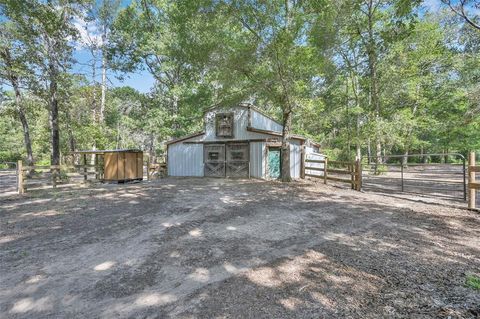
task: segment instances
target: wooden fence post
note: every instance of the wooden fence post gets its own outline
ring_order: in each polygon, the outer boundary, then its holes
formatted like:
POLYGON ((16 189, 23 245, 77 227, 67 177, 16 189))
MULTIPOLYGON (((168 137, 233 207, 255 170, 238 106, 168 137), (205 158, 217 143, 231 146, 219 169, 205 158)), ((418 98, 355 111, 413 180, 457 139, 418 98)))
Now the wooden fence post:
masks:
POLYGON ((24 194, 25 192, 25 190, 23 180, 23 164, 21 160, 20 159, 17 163, 17 174, 18 178, 17 179, 18 184, 17 186, 19 195, 20 194, 24 194))
POLYGON ((351 182, 350 180, 351 185, 351 189, 356 190, 355 171, 355 166, 353 162, 352 162, 347 165, 351 178, 351 182))
POLYGON ((469 195, 468 208, 471 209, 475 209, 476 207, 476 189, 471 185, 476 182, 475 170, 474 168, 476 164, 475 161, 475 152, 470 152, 469 156, 468 183, 469 195))
POLYGON ((327 168, 328 159, 326 156, 324 159, 324 184, 327 184, 327 177, 328 179, 327 172, 328 171, 327 168))
POLYGON ((147 180, 150 180, 150 156, 147 161, 147 180))
POLYGON ((52 187, 55 188, 56 188, 57 184, 56 186, 56 181, 57 169, 55 165, 51 170, 52 178, 52 187))
POLYGON ((83 172, 84 170, 84 182, 88 181, 87 180, 87 154, 84 154, 83 157, 83 161, 84 167, 83 172))

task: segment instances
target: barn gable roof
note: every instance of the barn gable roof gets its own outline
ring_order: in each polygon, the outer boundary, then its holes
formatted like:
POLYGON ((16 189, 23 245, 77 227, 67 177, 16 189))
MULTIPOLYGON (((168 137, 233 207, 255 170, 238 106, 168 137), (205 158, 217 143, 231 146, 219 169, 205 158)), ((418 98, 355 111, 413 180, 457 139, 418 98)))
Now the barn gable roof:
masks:
MULTIPOLYGON (((266 118, 283 127, 283 124, 257 107, 250 103, 241 103, 234 106, 236 107, 245 108, 256 112, 260 114, 266 118)), ((281 137, 283 134, 277 131, 273 131, 256 128, 251 126, 247 126, 247 130, 253 132, 260 133, 277 137, 281 137)), ((166 144, 169 145, 187 140, 191 138, 197 137, 205 134, 205 131, 201 131, 186 136, 168 141, 166 144)), ((292 134, 290 138, 304 141, 308 140, 314 145, 319 147, 319 144, 305 137, 298 135, 294 135, 292 134)), ((216 105, 210 108, 209 108, 204 111, 204 118, 206 114, 212 111, 223 109, 229 109, 221 105, 216 105)))

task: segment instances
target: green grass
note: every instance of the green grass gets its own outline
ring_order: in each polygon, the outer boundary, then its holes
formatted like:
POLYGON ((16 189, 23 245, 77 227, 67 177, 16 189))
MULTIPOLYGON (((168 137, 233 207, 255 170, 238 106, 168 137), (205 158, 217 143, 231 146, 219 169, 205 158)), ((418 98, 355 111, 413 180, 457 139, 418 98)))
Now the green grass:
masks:
POLYGON ((476 290, 480 290, 480 277, 479 277, 475 275, 467 275, 466 280, 466 286, 476 290))

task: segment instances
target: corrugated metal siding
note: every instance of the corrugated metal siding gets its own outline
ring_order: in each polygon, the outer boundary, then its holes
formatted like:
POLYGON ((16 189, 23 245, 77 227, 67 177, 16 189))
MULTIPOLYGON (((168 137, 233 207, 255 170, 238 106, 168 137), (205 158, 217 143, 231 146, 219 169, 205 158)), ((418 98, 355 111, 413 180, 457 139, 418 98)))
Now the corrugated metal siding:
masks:
POLYGON ((299 142, 297 141, 291 141, 290 144, 290 173, 292 178, 300 178, 301 165, 301 156, 302 148, 299 142))
POLYGON ((203 144, 191 144, 177 143, 175 144, 171 144, 168 148, 168 176, 204 176, 203 165, 203 144))
POLYGON ((252 109, 251 112, 251 126, 255 128, 260 129, 278 132, 282 133, 282 126, 271 119, 256 111, 252 109))
POLYGON ((250 142, 250 173, 251 177, 260 178, 265 178, 265 169, 264 158, 266 143, 262 142, 250 142))

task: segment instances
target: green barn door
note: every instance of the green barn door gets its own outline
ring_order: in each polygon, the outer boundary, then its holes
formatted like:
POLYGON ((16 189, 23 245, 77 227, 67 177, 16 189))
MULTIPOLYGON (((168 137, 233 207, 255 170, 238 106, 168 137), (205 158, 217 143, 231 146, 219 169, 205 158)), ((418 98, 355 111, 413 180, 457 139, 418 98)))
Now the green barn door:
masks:
POLYGON ((268 151, 268 177, 272 179, 276 179, 280 178, 281 173, 281 169, 280 162, 281 164, 280 157, 281 159, 280 153, 280 149, 278 148, 269 148, 268 151))

